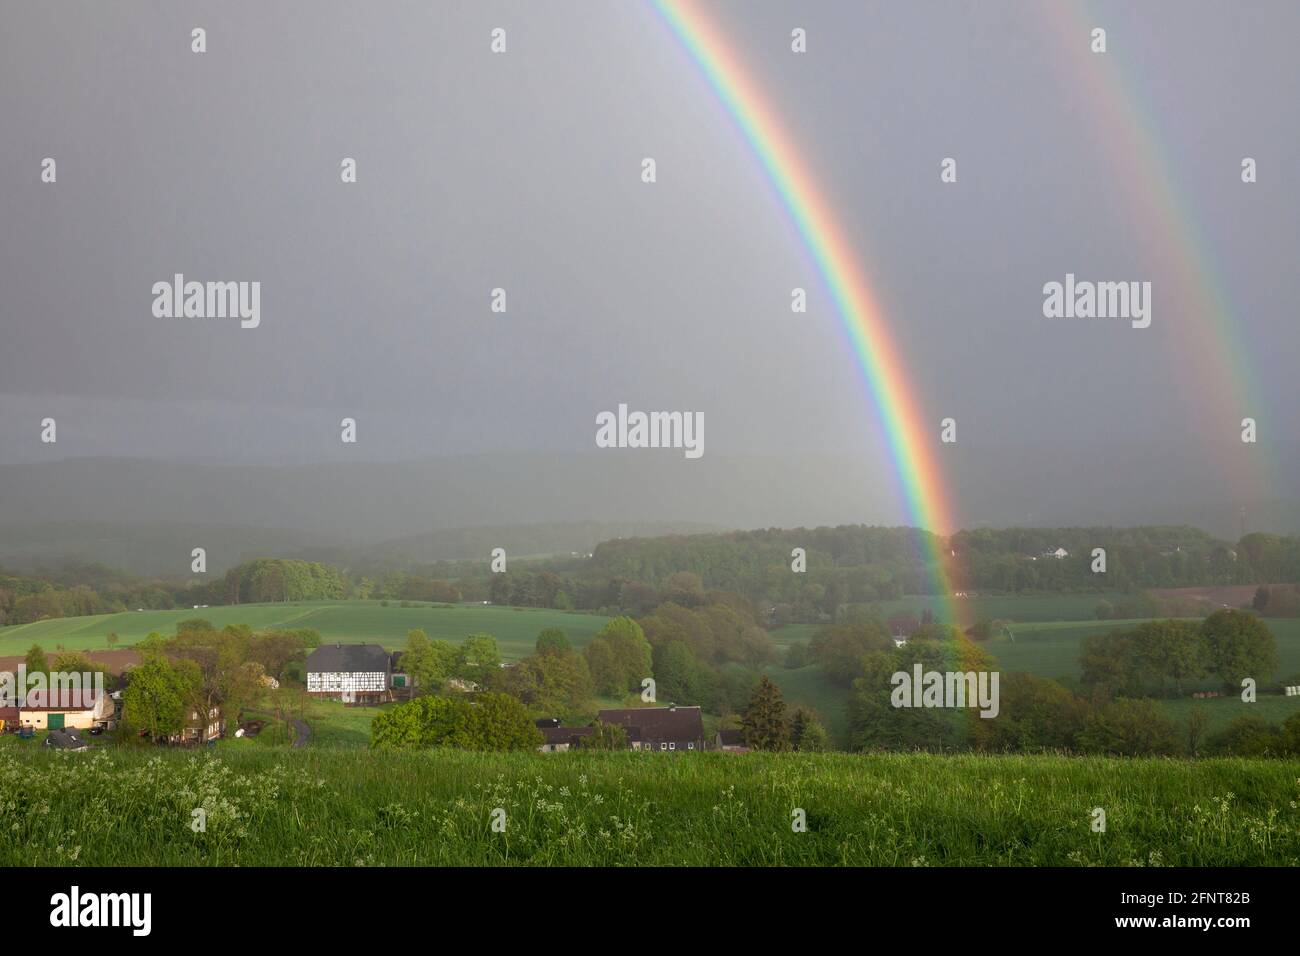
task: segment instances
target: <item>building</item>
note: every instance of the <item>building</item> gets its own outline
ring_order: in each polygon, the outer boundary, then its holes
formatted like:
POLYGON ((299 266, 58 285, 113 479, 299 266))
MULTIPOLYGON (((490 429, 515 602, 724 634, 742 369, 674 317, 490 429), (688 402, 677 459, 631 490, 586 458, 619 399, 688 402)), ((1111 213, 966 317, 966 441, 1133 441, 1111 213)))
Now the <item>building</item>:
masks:
POLYGON ((71 751, 83 751, 89 749, 89 744, 76 729, 52 729, 42 744, 48 747, 71 751))
POLYGON ((715 740, 715 747, 723 752, 740 753, 746 753, 751 749, 745 744, 742 731, 738 729, 724 729, 718 731, 715 740))
POLYGON ((597 720, 607 724, 621 726, 627 733, 630 749, 666 751, 689 750, 706 750, 701 708, 697 706, 682 706, 670 705, 665 707, 601 710, 597 720))
POLYGON ((371 703, 392 700, 392 658, 384 648, 375 644, 334 644, 317 647, 308 657, 306 664, 308 693, 318 697, 341 700, 350 703, 371 703))
POLYGON ((221 708, 215 705, 208 712, 206 718, 201 717, 200 713, 196 711, 191 711, 188 716, 186 726, 179 737, 173 737, 171 742, 188 743, 203 743, 217 739, 224 735, 225 723, 221 708))
POLYGON ((1068 557, 1069 553, 1066 549, 1059 547, 1057 549, 1044 552, 1042 557, 1061 559, 1068 557))
POLYGON ((25 701, 20 703, 18 722, 21 727, 36 729, 89 729, 98 725, 108 729, 115 725, 115 701, 107 695, 91 690, 78 691, 44 690, 33 690, 28 693, 25 701))
POLYGON ((543 744, 538 748, 540 753, 563 752, 580 747, 582 739, 594 733, 594 728, 587 727, 540 726, 544 739, 543 744))

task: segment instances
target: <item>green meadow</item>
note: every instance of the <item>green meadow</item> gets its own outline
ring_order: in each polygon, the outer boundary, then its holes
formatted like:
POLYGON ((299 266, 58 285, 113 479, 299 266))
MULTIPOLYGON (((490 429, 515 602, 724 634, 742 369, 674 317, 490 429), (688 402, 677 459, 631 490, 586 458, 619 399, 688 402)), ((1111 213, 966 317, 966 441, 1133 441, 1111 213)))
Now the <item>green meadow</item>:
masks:
MULTIPOLYGON (((1001 672, 1024 672, 1059 680, 1076 687, 1080 675, 1079 658, 1080 642, 1088 635, 1136 626, 1142 621, 1079 621, 1043 621, 1012 624, 1010 636, 996 636, 981 646, 993 656, 1001 672)), ((1222 690, 1213 678, 1190 686, 1185 698, 1159 700, 1160 707, 1181 727, 1194 705, 1202 708, 1209 719, 1208 732, 1222 731, 1233 718, 1247 713, 1278 724, 1300 708, 1300 698, 1261 692, 1255 704, 1245 704, 1236 696, 1199 700, 1190 698, 1192 690, 1222 690)), ((845 709, 851 692, 826 680, 814 664, 792 671, 777 664, 765 670, 781 688, 787 702, 812 708, 822 715, 837 747, 847 745, 845 709)), ((1292 678, 1300 685, 1300 619, 1265 619, 1277 641, 1279 665, 1273 679, 1292 678)), ((793 625, 772 631, 772 638, 782 652, 793 643, 806 642, 817 628, 812 625, 793 625)))
POLYGON ((954 609, 961 617, 972 621, 982 619, 999 619, 1020 622, 1082 621, 1094 619, 1097 605, 1104 600, 1116 604, 1128 596, 1121 593, 1099 592, 1077 593, 1017 594, 1005 595, 978 595, 966 598, 942 598, 935 596, 911 596, 877 603, 880 613, 885 618, 908 614, 919 618, 924 610, 930 610, 938 620, 950 620, 954 609))
POLYGON ((531 652, 538 632, 549 627, 562 628, 577 647, 587 643, 608 620, 603 616, 582 613, 466 604, 458 605, 416 604, 405 608, 392 601, 386 606, 377 601, 342 601, 236 605, 162 611, 135 611, 108 615, 56 619, 0 628, 0 656, 21 655, 35 642, 48 651, 60 645, 69 650, 107 650, 106 637, 111 631, 119 636, 118 647, 128 647, 153 631, 172 634, 178 621, 201 616, 219 628, 231 624, 246 624, 256 630, 271 628, 314 628, 324 642, 377 643, 394 650, 404 646, 408 630, 422 627, 431 638, 443 638, 456 642, 473 633, 486 632, 495 636, 505 658, 519 658, 531 652))
POLYGON ((1300 864, 1300 761, 1206 760, 833 754, 471 753, 448 751, 381 755, 362 750, 257 747, 201 752, 114 748, 82 753, 51 752, 11 738, 0 742, 0 860, 1 865, 173 866, 534 865, 591 866, 725 865, 1009 866, 1251 866, 1300 864), (1090 828, 1096 806, 1106 811, 1105 833, 1090 828), (205 830, 192 830, 193 810, 206 809, 205 830), (491 827, 494 810, 505 825, 500 833, 491 827))

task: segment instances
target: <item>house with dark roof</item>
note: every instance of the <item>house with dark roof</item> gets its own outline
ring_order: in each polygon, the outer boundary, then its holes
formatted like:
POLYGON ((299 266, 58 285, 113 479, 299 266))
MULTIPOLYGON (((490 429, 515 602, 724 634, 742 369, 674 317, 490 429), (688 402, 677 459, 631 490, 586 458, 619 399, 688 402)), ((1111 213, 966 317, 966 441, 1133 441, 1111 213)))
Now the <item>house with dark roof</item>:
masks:
POLYGON ((558 726, 539 726, 544 738, 543 744, 538 748, 540 752, 561 752, 580 748, 582 740, 594 733, 594 727, 564 727, 558 726))
POLYGON ((701 709, 697 706, 684 706, 671 705, 664 707, 601 710, 598 715, 598 721, 622 727, 627 733, 630 749, 644 751, 701 751, 706 749, 701 709))
POLYGON ((384 648, 376 644, 333 644, 319 646, 308 656, 306 664, 308 693, 318 697, 341 700, 350 703, 371 703, 392 700, 392 658, 384 648))
POLYGON ((747 753, 750 749, 744 741, 743 732, 738 729, 722 729, 717 732, 715 740, 715 747, 723 752, 742 753, 747 753))
POLYGON ((56 728, 49 731, 42 745, 52 748, 73 751, 82 751, 89 748, 89 744, 75 728, 60 729, 56 728))

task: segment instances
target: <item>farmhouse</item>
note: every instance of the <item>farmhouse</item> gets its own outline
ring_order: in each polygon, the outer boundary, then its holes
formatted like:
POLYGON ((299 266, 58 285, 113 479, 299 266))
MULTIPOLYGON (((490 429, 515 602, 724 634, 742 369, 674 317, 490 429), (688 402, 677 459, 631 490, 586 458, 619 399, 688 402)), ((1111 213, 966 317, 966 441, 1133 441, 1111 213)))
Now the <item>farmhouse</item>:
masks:
POLYGON ((378 702, 392 700, 392 658, 384 648, 375 644, 335 644, 318 646, 308 657, 306 664, 308 693, 318 697, 341 700, 350 703, 378 702))
POLYGON ((224 734, 225 724, 222 712, 220 707, 214 706, 208 712, 205 719, 197 710, 189 712, 186 726, 180 735, 175 735, 169 741, 173 743, 202 743, 220 738, 224 734))
POLYGON ((25 701, 20 704, 18 722, 20 726, 35 729, 61 729, 66 728, 89 729, 98 725, 108 729, 115 724, 115 705, 113 699, 106 694, 90 690, 69 693, 57 690, 33 690, 28 693, 25 701))
POLYGON ((671 705, 666 707, 601 710, 597 719, 604 723, 623 727, 627 733, 630 749, 670 751, 683 750, 705 750, 705 742, 701 709, 697 706, 682 707, 671 705))

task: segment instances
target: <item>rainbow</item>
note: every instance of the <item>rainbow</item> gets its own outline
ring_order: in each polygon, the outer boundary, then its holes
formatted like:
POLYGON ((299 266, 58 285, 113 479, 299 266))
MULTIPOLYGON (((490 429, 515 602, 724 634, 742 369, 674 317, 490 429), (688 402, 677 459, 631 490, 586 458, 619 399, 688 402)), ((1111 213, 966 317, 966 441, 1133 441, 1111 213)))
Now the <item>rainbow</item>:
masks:
MULTIPOLYGON (((1189 401, 1200 401, 1212 432, 1234 437, 1242 417, 1256 418, 1265 430, 1264 406, 1242 344, 1242 329, 1203 229, 1198 224, 1193 205, 1176 181, 1179 165, 1159 138, 1158 113, 1142 95, 1143 86, 1126 63, 1122 18, 1133 13, 1123 8, 1110 9, 1105 16, 1095 14, 1089 3, 1065 2, 1045 6, 1048 30, 1056 30, 1057 60, 1070 88, 1080 90, 1079 105, 1088 112, 1100 140, 1108 145, 1115 171, 1114 183, 1135 213, 1135 223, 1158 241, 1147 243, 1153 264, 1176 280, 1161 287, 1162 310, 1198 320, 1203 330, 1197 335, 1190 328, 1177 339, 1185 346, 1190 366, 1181 379, 1189 385, 1189 401), (1089 42, 1094 27, 1106 27, 1110 50, 1104 54, 1091 53, 1089 42)), ((1245 444, 1235 443, 1247 458, 1234 471, 1240 484, 1239 494, 1259 495, 1275 481, 1271 459, 1245 444)), ((1234 176, 1238 170, 1228 169, 1225 175, 1234 176)))
POLYGON ((945 491, 937 457, 940 423, 924 418, 907 376, 907 365, 890 338, 886 317, 863 270, 811 174, 759 87, 727 45, 723 33, 696 8, 681 0, 653 0, 656 9, 705 76, 756 155, 792 219, 829 292, 845 328, 886 434, 911 525, 927 532, 920 535, 933 578, 932 585, 942 607, 936 618, 958 621, 945 568, 948 556, 945 536, 958 527, 945 491))

